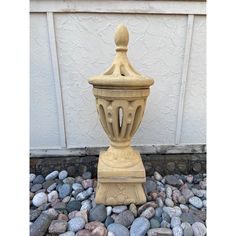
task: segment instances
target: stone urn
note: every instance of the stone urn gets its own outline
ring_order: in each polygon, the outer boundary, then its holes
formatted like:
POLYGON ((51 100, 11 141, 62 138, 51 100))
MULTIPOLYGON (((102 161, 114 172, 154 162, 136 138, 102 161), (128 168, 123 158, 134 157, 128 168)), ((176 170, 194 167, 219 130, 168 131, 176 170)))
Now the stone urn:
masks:
POLYGON ((127 28, 123 25, 119 25, 116 30, 115 37, 116 51, 116 55, 112 64, 102 75, 95 76, 89 79, 89 83, 93 85, 93 93, 96 99, 96 105, 100 120, 103 128, 110 140, 110 146, 107 151, 101 151, 99 156, 98 171, 98 181, 95 200, 97 204, 114 205, 124 204, 127 205, 131 203, 140 204, 146 202, 146 197, 144 191, 143 184, 146 180, 145 171, 140 154, 130 146, 131 140, 140 125, 144 113, 146 101, 149 94, 149 87, 154 83, 153 79, 144 76, 137 72, 131 65, 127 57, 127 47, 129 39, 129 34, 127 28))

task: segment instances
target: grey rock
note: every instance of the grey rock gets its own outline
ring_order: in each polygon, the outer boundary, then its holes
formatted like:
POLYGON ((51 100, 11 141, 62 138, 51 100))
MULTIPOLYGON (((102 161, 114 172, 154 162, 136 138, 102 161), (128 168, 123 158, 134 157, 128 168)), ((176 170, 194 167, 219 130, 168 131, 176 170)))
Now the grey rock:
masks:
POLYGON ((205 207, 206 209, 207 205, 207 200, 203 200, 203 207, 205 207))
POLYGON ((131 226, 130 232, 130 236, 144 236, 147 232, 150 227, 150 222, 144 217, 139 217, 137 218, 136 218, 133 222, 131 226))
POLYGON ((56 210, 63 211, 66 209, 66 204, 63 202, 57 202, 57 204, 56 202, 54 206, 53 204, 53 208, 56 210))
POLYGON ((72 218, 68 223, 68 230, 70 231, 77 232, 79 230, 84 228, 86 222, 85 221, 83 217, 74 217, 76 218, 72 218))
POLYGON ((41 206, 42 204, 47 203, 47 195, 45 193, 41 192, 36 194, 35 195, 32 200, 33 205, 37 207, 41 206))
POLYGON ((53 179, 49 180, 46 181, 42 184, 44 189, 46 189, 51 186, 51 185, 55 183, 55 180, 51 180, 53 179))
POLYGON ((171 218, 167 212, 163 212, 162 215, 162 220, 163 220, 169 223, 171 222, 171 218))
POLYGON ((45 180, 43 176, 42 175, 38 175, 38 177, 37 175, 33 181, 33 184, 42 184, 44 181, 45 180))
POLYGON ((60 180, 64 180, 68 175, 68 172, 66 170, 62 170, 59 174, 58 176, 60 180))
POLYGON ((66 231, 67 227, 67 222, 64 220, 53 220, 50 225, 48 231, 49 233, 56 234, 64 233, 66 231))
POLYGON ((182 190, 182 194, 186 200, 186 201, 190 200, 188 199, 194 196, 194 195, 192 191, 187 188, 185 188, 182 190))
POLYGON ((193 229, 194 236, 205 236, 207 232, 206 228, 204 224, 200 222, 195 222, 192 226, 192 231, 193 229))
POLYGON ((83 179, 91 179, 92 177, 92 176, 91 172, 87 171, 88 172, 84 172, 82 176, 83 179))
POLYGON ((144 210, 140 216, 143 217, 148 218, 146 219, 151 219, 155 214, 155 209, 153 207, 149 207, 145 210, 144 210))
POLYGON ((191 224, 191 225, 196 222, 200 222, 204 223, 203 222, 197 215, 190 211, 185 213, 181 213, 183 214, 180 216, 182 222, 187 222, 191 224))
POLYGON ((168 184, 173 186, 178 187, 182 185, 182 183, 176 176, 172 175, 169 175, 165 176, 165 179, 168 184))
POLYGON ((181 225, 181 221, 180 217, 175 216, 171 218, 171 227, 173 228, 177 226, 181 225))
POLYGON ((107 229, 109 230, 107 231, 113 232, 115 236, 129 236, 130 234, 129 235, 129 230, 127 228, 120 224, 114 223, 113 223, 109 225, 107 229))
POLYGON ((174 206, 174 202, 169 198, 166 198, 165 201, 165 205, 169 207, 173 207, 174 206))
POLYGON ((63 180, 64 185, 65 184, 70 184, 71 186, 74 182, 76 180, 72 177, 68 177, 64 179, 63 180))
POLYGON ((190 205, 191 203, 194 207, 198 208, 202 208, 203 204, 201 199, 197 197, 192 197, 189 199, 190 205))
POLYGON ((172 231, 170 229, 166 228, 158 228, 154 229, 150 229, 147 234, 149 236, 172 236, 172 231))
POLYGON ((177 197, 178 203, 182 204, 186 204, 186 200, 184 196, 182 195, 181 195, 177 197))
POLYGON ((82 205, 80 209, 81 211, 84 210, 88 210, 89 211, 92 207, 91 201, 89 200, 85 200, 81 203, 82 205))
POLYGON ((53 220, 57 219, 57 217, 59 213, 53 208, 50 208, 44 211, 42 212, 47 215, 53 220))
POLYGON ((181 224, 181 226, 183 229, 183 235, 186 236, 193 236, 193 231, 191 225, 187 222, 185 222, 181 224))
POLYGON ((119 206, 117 206, 113 207, 112 212, 113 210, 113 213, 119 214, 120 213, 126 210, 127 210, 127 206, 123 205, 119 206))
POLYGON ((157 183, 156 185, 155 181, 149 179, 149 181, 148 179, 145 183, 144 189, 145 187, 145 192, 148 193, 149 193, 157 189, 157 183))
POLYGON ((30 190, 32 191, 30 192, 36 192, 42 188, 42 184, 36 184, 32 185, 30 190))
POLYGON ((176 226, 172 229, 173 233, 174 236, 183 236, 183 230, 181 226, 179 225, 177 226, 176 226))
POLYGON ((156 207, 155 214, 156 217, 161 217, 162 213, 163 213, 163 209, 161 207, 158 207, 157 209, 156 207))
POLYGON ((205 190, 206 188, 206 184, 207 186, 206 181, 200 181, 199 185, 201 189, 205 190))
POLYGON ((161 223, 161 228, 170 228, 171 227, 170 223, 165 220, 164 219, 161 223))
POLYGON ((181 212, 188 212, 189 211, 189 207, 183 204, 181 204, 179 205, 181 210, 183 211, 181 212))
POLYGON ((30 225, 30 236, 44 236, 47 231, 48 228, 51 223, 52 220, 49 215, 42 213, 36 220, 35 222, 30 225))
POLYGON ((67 204, 66 209, 69 213, 76 210, 77 211, 79 211, 81 207, 81 202, 78 200, 74 200, 72 201, 71 201, 67 204))
POLYGON ((42 211, 38 209, 32 210, 31 208, 30 213, 30 221, 33 221, 38 218, 42 211))
POLYGON ((153 218, 150 220, 150 228, 160 228, 161 226, 161 224, 157 219, 153 218))
POLYGON ((174 216, 180 216, 182 213, 181 209, 179 207, 175 206, 176 207, 163 207, 163 211, 167 213, 171 218, 174 216))
POLYGON ((52 172, 48 174, 45 178, 45 180, 49 180, 54 179, 58 176, 59 172, 55 170, 55 171, 52 172))
POLYGON ((72 189, 75 190, 80 189, 81 191, 80 192, 84 190, 83 186, 79 183, 73 183, 72 185, 72 189))
POLYGON ((91 197, 91 195, 93 192, 93 188, 91 187, 89 188, 88 189, 84 191, 79 193, 76 197, 76 199, 81 201, 87 199, 90 195, 91 197))
POLYGON ((206 190, 199 189, 193 188, 192 189, 192 193, 193 191, 194 195, 201 198, 205 195, 206 195, 206 190))
POLYGON ((59 235, 60 236, 75 236, 75 233, 71 231, 68 231, 64 233, 59 235))
POLYGON ((32 182, 33 182, 36 177, 36 175, 32 173, 30 173, 29 177, 29 181, 32 182))
POLYGON ((62 198, 66 197, 66 196, 70 195, 72 188, 70 184, 64 184, 59 188, 58 192, 59 190, 59 197, 62 198))
POLYGON ((107 228, 110 224, 114 223, 114 221, 112 217, 111 216, 107 216, 106 220, 105 221, 105 225, 107 228))
POLYGON ((89 211, 89 221, 97 221, 104 222, 106 218, 107 214, 106 213, 106 207, 103 205, 97 205, 89 211))
POLYGON ((118 224, 124 225, 126 227, 130 226, 134 220, 135 219, 133 213, 131 211, 127 210, 126 210, 122 212, 115 218, 114 222, 118 224))
POLYGON ((157 203, 159 207, 163 207, 164 205, 163 201, 159 196, 157 199, 157 203))
POLYGON ((57 185, 57 183, 54 183, 47 188, 47 192, 49 192, 49 193, 55 189, 57 185))

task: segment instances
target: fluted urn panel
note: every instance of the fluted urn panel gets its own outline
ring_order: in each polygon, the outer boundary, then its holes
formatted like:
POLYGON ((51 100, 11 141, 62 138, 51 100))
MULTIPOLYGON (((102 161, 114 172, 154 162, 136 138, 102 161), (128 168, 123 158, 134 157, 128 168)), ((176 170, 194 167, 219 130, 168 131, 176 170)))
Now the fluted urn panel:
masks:
POLYGON ((93 93, 96 99, 96 106, 100 121, 103 128, 110 140, 110 146, 107 151, 100 151, 98 167, 98 182, 96 194, 96 203, 113 205, 120 204, 128 204, 133 203, 140 204, 146 201, 142 184, 146 178, 144 167, 139 153, 130 146, 131 139, 137 130, 143 118, 147 98, 149 94, 149 88, 154 82, 152 79, 140 74, 133 68, 128 59, 126 54, 129 37, 127 28, 123 25, 119 25, 115 34, 116 52, 116 56, 111 66, 101 75, 93 77, 88 81, 93 85, 93 93), (120 188, 122 191, 118 191, 120 188))

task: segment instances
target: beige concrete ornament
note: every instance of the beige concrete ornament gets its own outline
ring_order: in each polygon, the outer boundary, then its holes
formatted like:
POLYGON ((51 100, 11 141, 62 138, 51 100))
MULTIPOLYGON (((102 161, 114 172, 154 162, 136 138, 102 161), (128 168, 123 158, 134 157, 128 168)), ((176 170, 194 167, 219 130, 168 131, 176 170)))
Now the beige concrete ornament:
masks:
POLYGON ((103 127, 110 140, 110 146, 106 152, 100 152, 98 167, 98 183, 96 191, 96 198, 95 200, 97 204, 114 205, 135 203, 140 204, 146 201, 144 190, 142 185, 146 180, 145 170, 139 152, 135 151, 130 145, 131 139, 137 130, 141 122, 144 113, 146 101, 149 94, 149 87, 154 83, 153 79, 144 76, 138 73, 131 65, 126 55, 129 36, 127 28, 123 25, 119 25, 115 33, 116 55, 112 65, 102 75, 93 77, 88 82, 93 85, 93 92, 96 99, 96 105, 100 120, 103 127))

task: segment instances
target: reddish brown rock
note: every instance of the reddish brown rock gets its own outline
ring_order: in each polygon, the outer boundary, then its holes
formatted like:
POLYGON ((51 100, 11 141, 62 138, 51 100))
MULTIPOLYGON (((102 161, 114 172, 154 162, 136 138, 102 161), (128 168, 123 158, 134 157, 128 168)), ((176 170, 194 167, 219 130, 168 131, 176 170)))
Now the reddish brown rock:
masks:
POLYGON ((75 236, 92 236, 92 234, 89 230, 85 229, 78 231, 75 236))
POLYGON ((57 218, 57 220, 61 220, 68 221, 69 219, 67 215, 60 213, 57 218))
POLYGON ((86 189, 93 186, 93 180, 91 179, 88 179, 84 180, 81 182, 82 186, 86 189))
POLYGON ((95 228, 92 232, 92 236, 107 236, 107 232, 106 228, 102 226, 99 226, 95 228))
POLYGON ((74 211, 70 212, 68 216, 70 220, 71 219, 76 217, 80 217, 84 218, 84 219, 87 224, 88 220, 88 211, 86 210, 82 210, 84 211, 74 211))
POLYGON ((96 228, 99 227, 104 227, 104 224, 100 222, 96 221, 91 221, 93 222, 90 222, 85 225, 85 229, 92 231, 96 228))
POLYGON ((60 234, 65 232, 67 228, 67 222, 63 220, 53 220, 50 225, 48 231, 50 232, 48 233, 56 234, 60 234))
POLYGON ((149 201, 151 202, 148 202, 144 204, 138 208, 138 215, 141 215, 146 209, 150 207, 157 208, 158 205, 156 205, 158 204, 153 201, 149 201))

